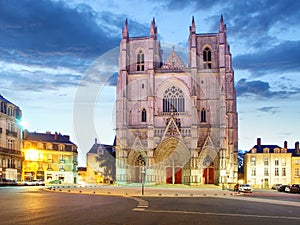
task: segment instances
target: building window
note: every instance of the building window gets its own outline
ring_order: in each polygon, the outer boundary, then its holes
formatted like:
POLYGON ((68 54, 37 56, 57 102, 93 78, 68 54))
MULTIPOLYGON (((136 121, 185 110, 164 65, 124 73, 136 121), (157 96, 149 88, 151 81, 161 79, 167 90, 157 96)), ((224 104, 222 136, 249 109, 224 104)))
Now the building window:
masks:
POLYGON ((251 168, 251 176, 256 176, 256 168, 251 168))
POLYGON ((252 166, 256 166, 256 158, 255 157, 251 157, 251 164, 252 166))
POLYGON ((275 168, 275 176, 279 176, 279 168, 275 168))
POLYGON ((185 103, 184 94, 182 90, 174 86, 172 86, 165 91, 163 99, 163 112, 184 112, 185 110, 185 103))
POLYGON ((264 176, 269 176, 269 172, 268 168, 264 168, 264 176))
POLYGON ((274 153, 280 153, 280 149, 278 148, 274 148, 274 153))
POLYGON ((268 158, 264 158, 264 166, 268 166, 269 165, 268 160, 268 158))
POLYGON ((282 176, 286 176, 286 168, 284 168, 286 167, 282 168, 282 176))
POLYGON ((295 165, 299 165, 300 164, 300 160, 298 159, 295 160, 295 165))
POLYGON ((203 108, 201 111, 201 122, 206 122, 206 110, 203 108))
POLYGON ((145 108, 143 108, 142 113, 142 120, 140 121, 145 122, 146 122, 146 112, 145 108))
POLYGON ((263 151, 263 153, 269 153, 269 148, 264 148, 263 151))
POLYGON ((279 160, 277 159, 275 159, 275 165, 278 166, 279 166, 279 160))
POLYGON ((142 89, 144 89, 144 84, 142 84, 142 89))
POLYGON ((14 149, 14 144, 13 140, 9 140, 8 138, 7 143, 7 148, 10 149, 14 149))
POLYGON ((286 158, 282 158, 281 163, 282 166, 286 166, 286 158))
POLYGON ((142 50, 139 50, 139 51, 137 55, 137 71, 144 71, 144 54, 142 50))
POLYGON ((204 69, 211 69, 212 67, 211 52, 211 50, 207 47, 206 47, 203 52, 203 61, 204 69))
POLYGON ((299 177, 300 173, 299 172, 299 168, 295 168, 295 177, 299 177))

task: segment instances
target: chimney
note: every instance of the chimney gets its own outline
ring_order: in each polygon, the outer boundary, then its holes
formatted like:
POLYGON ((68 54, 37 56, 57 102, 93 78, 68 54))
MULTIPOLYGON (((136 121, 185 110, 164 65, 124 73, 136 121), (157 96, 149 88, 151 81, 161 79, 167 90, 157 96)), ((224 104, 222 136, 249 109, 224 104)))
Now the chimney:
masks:
POLYGON ((299 141, 295 142, 295 151, 297 155, 300 155, 299 142, 297 142, 299 141))
POLYGON ((284 148, 287 149, 287 141, 284 141, 284 148))
POLYGON ((257 146, 260 147, 261 145, 261 138, 257 138, 257 146))
POLYGON ((55 140, 58 140, 58 136, 57 132, 55 132, 54 137, 55 140))
POLYGON ((97 144, 97 138, 95 138, 95 144, 97 144))

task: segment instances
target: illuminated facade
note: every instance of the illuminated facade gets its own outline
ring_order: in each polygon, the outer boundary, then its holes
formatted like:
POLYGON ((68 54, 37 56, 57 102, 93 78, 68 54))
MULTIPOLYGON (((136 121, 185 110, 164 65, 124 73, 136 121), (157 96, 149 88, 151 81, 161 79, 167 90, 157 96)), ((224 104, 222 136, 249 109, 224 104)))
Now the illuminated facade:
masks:
POLYGON ((20 108, 0 95, 0 180, 4 179, 13 180, 21 180, 21 168, 22 160, 21 147, 22 129, 20 124, 22 115, 20 108))
POLYGON ((86 182, 91 183, 109 183, 115 180, 115 150, 114 146, 97 143, 97 139, 95 139, 95 142, 90 150, 87 154, 86 161, 87 165, 86 170, 86 182))
POLYGON ((55 180, 59 180, 63 183, 77 183, 77 162, 78 154, 76 145, 70 141, 70 137, 68 135, 64 135, 57 133, 51 134, 51 132, 41 133, 29 132, 25 129, 23 137, 23 146, 22 151, 24 158, 22 166, 22 176, 23 180, 27 180, 40 179, 49 182, 55 180))
POLYGON ((288 142, 284 142, 284 146, 283 148, 277 145, 261 145, 261 138, 257 138, 257 143, 250 151, 245 154, 244 159, 244 182, 250 184, 255 187, 260 188, 269 188, 276 184, 288 184, 299 183, 300 157, 299 142, 295 142, 295 148, 293 149, 288 148, 287 143, 288 142))
POLYGON ((145 174, 145 181, 149 183, 188 184, 224 184, 237 182, 238 164, 237 160, 238 140, 238 132, 236 104, 236 93, 234 85, 234 74, 229 46, 226 35, 226 27, 221 16, 218 33, 209 33, 197 34, 194 18, 190 27, 190 33, 188 41, 188 66, 184 63, 177 53, 174 48, 164 62, 156 25, 154 18, 150 26, 149 36, 137 37, 129 37, 127 20, 122 31, 122 38, 120 46, 118 84, 117 85, 116 114, 116 181, 120 183, 140 182, 145 174))

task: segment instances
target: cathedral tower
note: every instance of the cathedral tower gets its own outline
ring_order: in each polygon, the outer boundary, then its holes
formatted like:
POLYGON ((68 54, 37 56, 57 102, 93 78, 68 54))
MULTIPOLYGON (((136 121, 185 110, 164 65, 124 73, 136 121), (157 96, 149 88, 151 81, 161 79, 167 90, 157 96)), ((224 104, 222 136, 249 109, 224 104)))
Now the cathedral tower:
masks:
POLYGON ((140 182, 143 175, 147 183, 224 184, 237 182, 237 172, 238 168, 237 155, 238 140, 237 125, 236 96, 234 85, 234 73, 232 67, 231 56, 226 34, 226 26, 221 15, 218 33, 197 34, 194 18, 192 20, 188 42, 188 65, 185 65, 176 52, 174 48, 164 62, 162 62, 162 51, 158 37, 157 28, 154 18, 150 25, 149 36, 143 37, 129 37, 128 23, 127 19, 122 31, 122 39, 120 44, 119 71, 117 88, 116 111, 116 182, 123 183, 140 182))

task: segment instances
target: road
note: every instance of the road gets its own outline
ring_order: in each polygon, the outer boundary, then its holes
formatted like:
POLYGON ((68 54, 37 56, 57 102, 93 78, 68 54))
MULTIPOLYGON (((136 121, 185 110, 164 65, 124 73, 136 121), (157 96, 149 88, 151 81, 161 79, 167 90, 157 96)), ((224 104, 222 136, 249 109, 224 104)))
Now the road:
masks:
POLYGON ((41 187, 2 187, 0 190, 0 225, 11 225, 15 224, 22 225, 53 225, 69 225, 118 224, 122 225, 149 224, 196 224, 205 225, 248 224, 263 225, 270 224, 274 225, 281 224, 300 224, 300 207, 298 195, 279 195, 275 192, 258 192, 243 196, 195 197, 135 197, 107 196, 92 194, 66 193, 41 190, 41 187), (281 196, 283 201, 274 200, 272 195, 281 196), (264 203, 267 201, 274 201, 274 203, 264 203))

